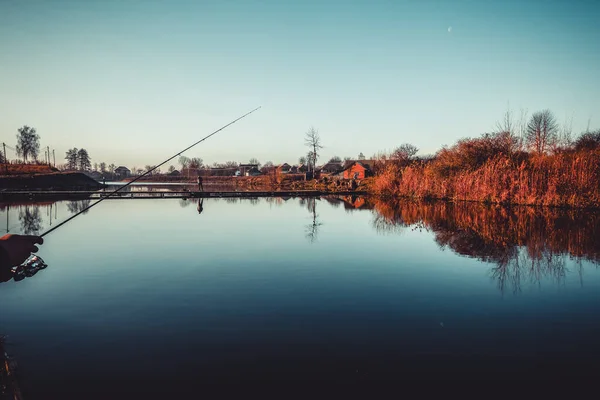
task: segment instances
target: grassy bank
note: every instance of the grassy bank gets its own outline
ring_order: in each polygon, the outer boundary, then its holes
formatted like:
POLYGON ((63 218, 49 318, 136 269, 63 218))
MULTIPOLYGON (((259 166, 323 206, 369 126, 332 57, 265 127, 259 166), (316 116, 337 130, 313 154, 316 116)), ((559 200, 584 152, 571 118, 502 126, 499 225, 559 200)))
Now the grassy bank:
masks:
POLYGON ((485 135, 480 138, 462 140, 450 148, 441 149, 432 159, 395 159, 380 161, 376 168, 376 175, 371 186, 372 193, 385 197, 403 197, 427 199, 439 199, 506 204, 535 205, 565 207, 600 208, 600 133, 594 133, 580 139, 571 146, 556 149, 547 153, 527 152, 518 149, 513 138, 505 134, 485 135))
POLYGON ((56 173, 29 175, 0 176, 0 188, 10 190, 27 190, 31 191, 40 190, 92 190, 101 188, 101 184, 93 179, 82 173, 60 173, 56 173))

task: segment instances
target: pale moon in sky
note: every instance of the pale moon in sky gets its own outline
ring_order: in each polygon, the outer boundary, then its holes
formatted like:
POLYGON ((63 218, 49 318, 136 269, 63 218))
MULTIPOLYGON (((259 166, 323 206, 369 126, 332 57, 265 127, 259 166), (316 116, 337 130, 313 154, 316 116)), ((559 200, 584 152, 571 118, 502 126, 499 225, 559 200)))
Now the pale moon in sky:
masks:
POLYGON ((448 32, 451 33, 452 31, 452 26, 448 27, 448 32))

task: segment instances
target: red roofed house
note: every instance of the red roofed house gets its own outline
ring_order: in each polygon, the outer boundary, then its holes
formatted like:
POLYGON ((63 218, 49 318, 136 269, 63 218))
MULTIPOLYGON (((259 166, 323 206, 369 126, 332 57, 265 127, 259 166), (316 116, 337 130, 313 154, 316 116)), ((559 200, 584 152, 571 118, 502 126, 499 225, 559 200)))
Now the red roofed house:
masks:
POLYGON ((343 179, 363 179, 373 175, 372 168, 375 160, 361 160, 359 161, 350 161, 346 162, 343 172, 343 179))

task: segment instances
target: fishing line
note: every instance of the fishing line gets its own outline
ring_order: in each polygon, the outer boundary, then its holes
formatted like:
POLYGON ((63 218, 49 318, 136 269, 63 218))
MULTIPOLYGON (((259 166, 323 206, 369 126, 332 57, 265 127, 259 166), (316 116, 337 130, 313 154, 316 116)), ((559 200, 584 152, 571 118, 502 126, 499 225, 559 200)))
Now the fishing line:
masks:
POLYGON ((192 148, 219 132, 256 111, 262 107, 260 106, 241 116, 225 125, 174 155, 150 169, 143 174, 124 185, 109 193, 105 196, 101 197, 95 202, 70 217, 52 228, 41 234, 40 237, 43 237, 54 231, 79 215, 87 211, 104 200, 110 197, 145 176, 151 173, 151 172, 192 148))

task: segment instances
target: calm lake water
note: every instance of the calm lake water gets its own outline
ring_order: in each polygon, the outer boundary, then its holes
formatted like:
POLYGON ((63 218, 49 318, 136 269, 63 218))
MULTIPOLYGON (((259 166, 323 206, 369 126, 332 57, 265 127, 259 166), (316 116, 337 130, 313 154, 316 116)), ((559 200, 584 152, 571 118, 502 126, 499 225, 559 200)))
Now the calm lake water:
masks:
MULTIPOLYGON (((199 214, 198 200, 108 200, 49 235, 39 253, 50 266, 32 277, 0 284, 0 332, 9 336, 7 349, 18 361, 27 398, 54 398, 78 389, 84 398, 103 393, 115 398, 129 391, 157 394, 193 391, 202 383, 230 379, 339 379, 349 381, 384 378, 524 378, 595 374, 600 366, 600 269, 600 213, 564 212, 556 210, 491 208, 476 204, 410 203, 390 204, 357 197, 308 199, 205 199, 199 214)), ((0 205, 0 225, 14 233, 41 232, 86 206, 85 200, 38 204, 0 205)))

